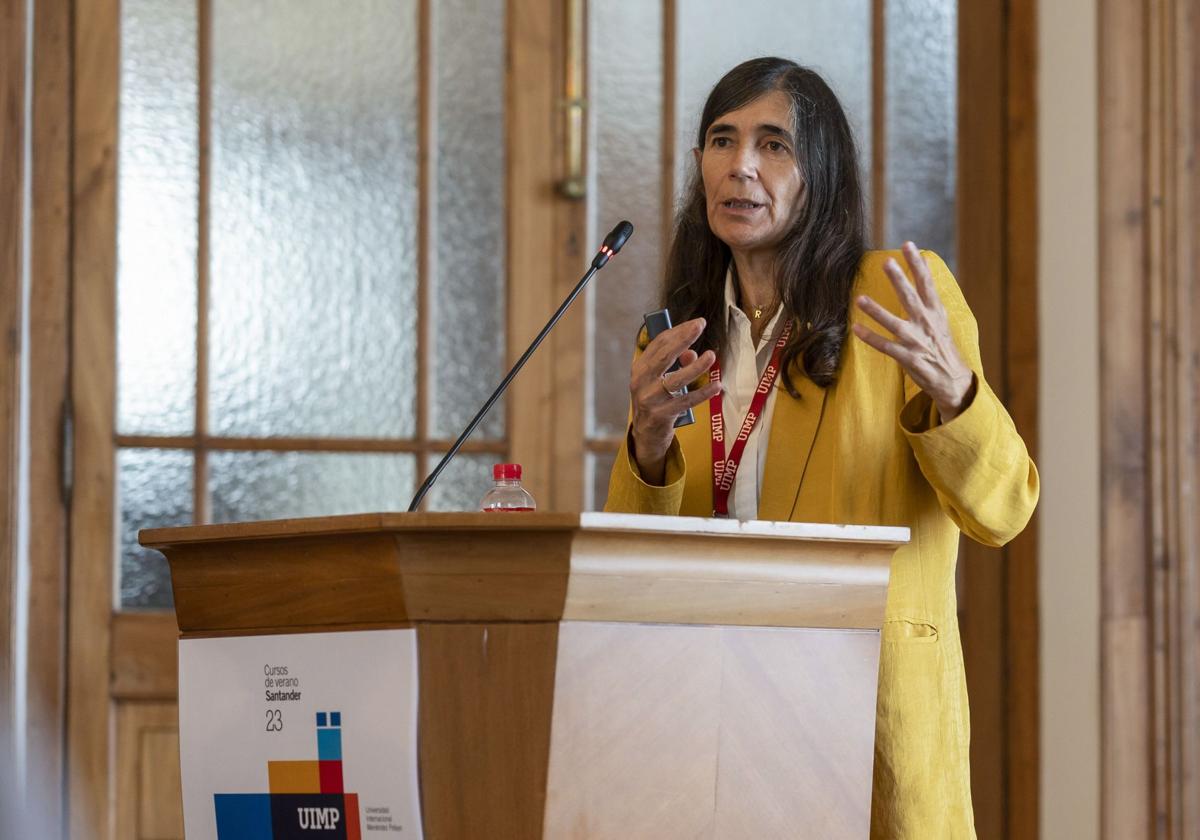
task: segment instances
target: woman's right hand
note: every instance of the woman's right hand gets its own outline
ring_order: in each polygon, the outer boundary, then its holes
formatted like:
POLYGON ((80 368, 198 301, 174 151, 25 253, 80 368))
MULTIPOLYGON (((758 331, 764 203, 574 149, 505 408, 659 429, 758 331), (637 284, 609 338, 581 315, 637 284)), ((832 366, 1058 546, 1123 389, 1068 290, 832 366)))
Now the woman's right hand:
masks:
POLYGON ((706 351, 698 356, 690 347, 701 335, 705 326, 704 318, 698 318, 683 323, 659 334, 633 362, 631 374, 632 432, 634 456, 644 481, 661 486, 665 479, 665 465, 667 452, 674 437, 674 420, 685 411, 708 400, 719 392, 720 384, 712 383, 684 395, 673 396, 667 391, 675 391, 693 381, 710 369, 716 360, 713 351, 706 351), (677 359, 682 369, 666 374, 667 370, 677 359))

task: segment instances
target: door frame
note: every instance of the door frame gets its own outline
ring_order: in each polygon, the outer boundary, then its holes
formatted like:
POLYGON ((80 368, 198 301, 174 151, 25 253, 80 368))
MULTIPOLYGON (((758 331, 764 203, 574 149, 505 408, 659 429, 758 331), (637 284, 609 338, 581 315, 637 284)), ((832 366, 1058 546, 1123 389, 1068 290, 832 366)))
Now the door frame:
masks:
POLYGON ((116 158, 118 125, 119 31, 119 0, 78 0, 75 4, 72 205, 72 400, 75 433, 69 538, 67 730, 68 837, 94 836, 101 840, 113 837, 112 781, 114 765, 110 753, 114 716, 109 691, 112 605, 114 588, 115 496, 116 218, 116 158))
MULTIPOLYGON (((1037 255, 1038 251, 1037 152, 1037 0, 975 0, 959 3, 958 261, 964 293, 978 319, 983 364, 1036 463, 1038 450, 1038 393, 1039 389, 1037 255)), ((1040 674, 1038 611, 1038 513, 1028 526, 1003 549, 990 549, 966 539, 961 542, 959 607, 971 716, 971 778, 977 831, 981 837, 1037 838, 1039 831, 1040 674)))
POLYGON ((17 753, 5 758, 7 770, 25 759, 17 774, 30 794, 27 830, 48 836, 60 832, 64 813, 67 505, 65 487, 70 478, 63 455, 69 441, 68 359, 70 256, 71 0, 0 0, 6 47, 0 51, 0 114, 17 117, 0 123, 0 194, 8 204, 0 237, 0 319, 9 338, 0 351, 0 435, 4 442, 0 465, 6 492, 1 530, 4 542, 0 555, 0 724, 6 746, 17 753))

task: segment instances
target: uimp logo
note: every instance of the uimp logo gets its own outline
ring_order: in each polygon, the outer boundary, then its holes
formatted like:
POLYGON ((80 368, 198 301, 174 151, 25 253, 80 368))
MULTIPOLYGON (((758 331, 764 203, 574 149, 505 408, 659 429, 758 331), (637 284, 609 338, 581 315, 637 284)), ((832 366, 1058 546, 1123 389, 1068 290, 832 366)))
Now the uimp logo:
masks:
POLYGON ((358 793, 344 792, 341 733, 342 727, 341 712, 333 711, 316 713, 317 758, 302 760, 267 760, 269 793, 214 793, 218 840, 361 840, 358 793))
POLYGON ((303 807, 297 809, 299 827, 303 829, 336 830, 341 817, 341 812, 336 808, 327 808, 303 807))

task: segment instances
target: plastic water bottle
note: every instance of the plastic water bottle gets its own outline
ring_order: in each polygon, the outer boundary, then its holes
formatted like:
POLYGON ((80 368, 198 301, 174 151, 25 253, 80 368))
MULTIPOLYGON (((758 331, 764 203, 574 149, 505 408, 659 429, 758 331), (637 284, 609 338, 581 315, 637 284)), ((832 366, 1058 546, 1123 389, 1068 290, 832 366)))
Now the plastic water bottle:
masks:
POLYGON ((520 464, 496 464, 493 468, 494 485, 484 496, 479 506, 483 512, 527 512, 536 510, 535 500, 521 484, 522 469, 520 464))

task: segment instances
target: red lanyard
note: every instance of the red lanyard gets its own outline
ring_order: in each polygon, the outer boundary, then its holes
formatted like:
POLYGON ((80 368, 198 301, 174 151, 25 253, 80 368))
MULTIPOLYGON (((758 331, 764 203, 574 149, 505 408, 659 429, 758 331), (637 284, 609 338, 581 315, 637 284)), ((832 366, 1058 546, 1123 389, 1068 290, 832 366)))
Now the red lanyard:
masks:
MULTIPOLYGON (((710 414, 713 469, 713 501, 714 517, 728 517, 728 500, 747 440, 759 420, 768 397, 778 375, 782 351, 791 331, 792 323, 789 319, 785 325, 776 343, 770 359, 762 375, 753 398, 728 457, 726 457, 723 409, 723 395, 720 391, 710 399, 710 414)), ((719 360, 713 364, 710 373, 710 381, 720 383, 721 379, 719 360)))

